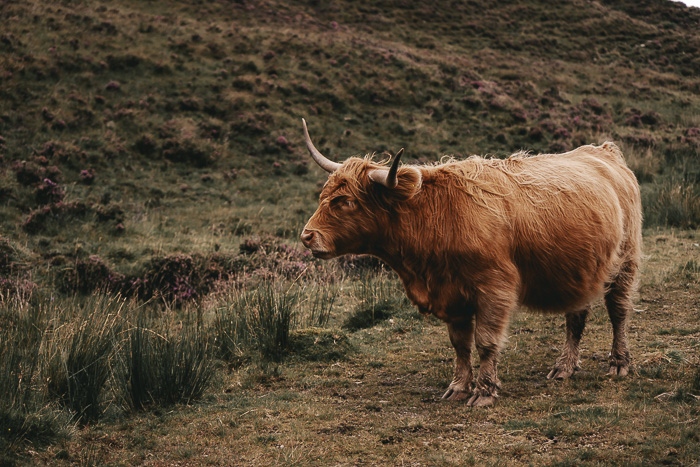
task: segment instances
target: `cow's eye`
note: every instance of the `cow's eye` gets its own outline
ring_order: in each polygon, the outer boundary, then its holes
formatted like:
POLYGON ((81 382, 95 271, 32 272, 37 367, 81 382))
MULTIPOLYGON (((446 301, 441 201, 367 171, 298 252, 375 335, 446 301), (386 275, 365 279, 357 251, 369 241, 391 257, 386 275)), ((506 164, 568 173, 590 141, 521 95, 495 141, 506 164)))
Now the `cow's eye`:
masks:
POLYGON ((338 196, 330 200, 330 204, 331 208, 335 209, 348 210, 355 210, 355 204, 354 200, 346 196, 338 196))

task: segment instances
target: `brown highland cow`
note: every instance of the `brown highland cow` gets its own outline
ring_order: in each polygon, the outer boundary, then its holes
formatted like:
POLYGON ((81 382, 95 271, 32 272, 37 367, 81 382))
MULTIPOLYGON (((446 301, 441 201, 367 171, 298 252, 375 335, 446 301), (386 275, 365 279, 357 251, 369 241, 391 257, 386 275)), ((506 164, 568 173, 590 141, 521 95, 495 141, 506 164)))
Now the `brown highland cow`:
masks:
POLYGON ((568 379, 579 367, 579 344, 591 303, 603 296, 612 325, 613 335, 609 375, 627 376, 630 364, 626 328, 640 262, 642 216, 639 186, 617 146, 609 141, 600 146, 584 146, 563 154, 526 155, 518 153, 504 160, 475 157, 432 165, 399 165, 400 150, 390 167, 375 163, 369 158, 350 158, 341 164, 328 160, 314 146, 303 121, 307 147, 315 161, 330 174, 320 196, 320 205, 305 227, 300 240, 317 258, 330 258, 349 253, 374 255, 387 263, 400 276, 408 296, 423 314, 432 314, 446 322, 456 354, 454 378, 443 397, 449 400, 468 399, 469 406, 486 406, 494 404, 500 384, 497 374, 497 362, 511 314, 519 306, 548 313, 564 313, 566 318, 566 344, 547 378, 568 379), (473 382, 471 354, 474 343, 481 362, 478 374, 473 382))

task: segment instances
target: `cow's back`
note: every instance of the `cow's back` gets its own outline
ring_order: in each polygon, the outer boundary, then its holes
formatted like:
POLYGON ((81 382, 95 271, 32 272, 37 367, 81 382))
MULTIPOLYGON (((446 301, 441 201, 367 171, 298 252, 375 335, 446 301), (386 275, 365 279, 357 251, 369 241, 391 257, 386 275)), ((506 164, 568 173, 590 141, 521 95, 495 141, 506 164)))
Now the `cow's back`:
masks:
POLYGON ((641 205, 638 185, 633 174, 626 166, 618 147, 611 143, 606 143, 599 147, 585 146, 565 154, 524 157, 514 163, 511 176, 517 187, 509 198, 510 217, 512 221, 512 257, 520 274, 520 302, 526 306, 547 311, 566 311, 580 308, 603 294, 606 286, 617 273, 624 261, 639 261, 641 238, 641 205))

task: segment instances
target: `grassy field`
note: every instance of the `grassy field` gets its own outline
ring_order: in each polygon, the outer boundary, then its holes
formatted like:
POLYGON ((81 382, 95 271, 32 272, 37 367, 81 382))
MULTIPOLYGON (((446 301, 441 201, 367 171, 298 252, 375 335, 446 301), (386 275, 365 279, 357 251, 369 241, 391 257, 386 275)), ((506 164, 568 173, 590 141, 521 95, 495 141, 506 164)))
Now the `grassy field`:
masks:
MULTIPOLYGON (((582 345, 582 370, 568 381, 548 381, 545 377, 564 342, 563 317, 521 312, 514 317, 500 367, 503 390, 495 408, 467 409, 464 404, 444 402, 439 398, 451 379, 453 353, 443 324, 420 316, 403 299, 396 280, 390 273, 371 272, 369 281, 350 273, 338 282, 336 299, 329 321, 322 327, 301 325, 291 332, 289 349, 283 363, 246 361, 225 367, 218 363, 213 383, 199 401, 183 405, 156 405, 145 411, 121 411, 115 389, 107 389, 101 422, 68 430, 48 443, 25 451, 24 462, 58 465, 477 465, 693 465, 700 459, 699 416, 700 376, 698 352, 700 345, 700 246, 697 232, 656 230, 645 232, 646 263, 639 298, 629 329, 634 369, 627 379, 606 377, 611 330, 604 308, 598 303, 588 325, 582 345), (375 324, 366 319, 367 303, 375 305, 375 324)), ((203 308, 203 323, 213 323, 221 306, 231 298, 212 298, 203 308)), ((339 274, 332 265, 325 274, 339 274)))
POLYGON ((204 2, 34 0, 0 2, 0 395, 0 464, 157 465, 295 465, 634 464, 693 465, 699 461, 700 246, 700 10, 665 1, 468 2, 224 0, 204 2), (478 411, 439 400, 450 380, 453 353, 443 324, 420 317, 407 301, 395 276, 370 258, 315 261, 298 243, 299 232, 314 209, 325 174, 308 159, 300 125, 303 116, 320 151, 334 159, 406 148, 406 162, 432 162, 446 155, 490 154, 500 158, 517 151, 558 152, 611 139, 620 145, 642 188, 645 223, 645 257, 642 281, 630 330, 634 373, 620 381, 604 376, 611 336, 605 311, 598 305, 583 338, 583 370, 568 382, 544 379, 564 340, 563 318, 519 313, 514 317, 500 367, 503 389, 496 408, 478 411))

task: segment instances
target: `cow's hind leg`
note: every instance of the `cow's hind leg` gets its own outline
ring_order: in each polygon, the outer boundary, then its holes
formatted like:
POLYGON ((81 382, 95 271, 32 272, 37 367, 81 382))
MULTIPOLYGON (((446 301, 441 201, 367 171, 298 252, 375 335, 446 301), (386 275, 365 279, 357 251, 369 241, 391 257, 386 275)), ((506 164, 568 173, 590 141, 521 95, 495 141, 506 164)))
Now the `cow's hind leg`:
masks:
POLYGON ((473 316, 462 322, 448 324, 448 329, 450 340, 456 352, 456 356, 453 379, 447 390, 441 398, 452 401, 457 401, 469 398, 471 395, 471 387, 473 376, 471 360, 471 356, 473 340, 473 316))
POLYGON ((590 306, 580 311, 566 313, 566 341, 564 350, 547 376, 548 379, 566 379, 573 375, 574 372, 579 369, 579 345, 585 326, 587 316, 590 310, 590 306))
POLYGON ((636 262, 628 262, 623 265, 619 274, 609 286, 605 298, 605 303, 612 326, 613 332, 613 341, 609 360, 610 366, 608 374, 612 376, 625 376, 629 373, 630 357, 627 340, 627 320, 633 309, 632 299, 638 266, 636 262))

